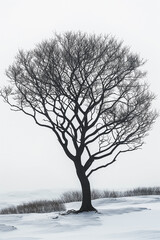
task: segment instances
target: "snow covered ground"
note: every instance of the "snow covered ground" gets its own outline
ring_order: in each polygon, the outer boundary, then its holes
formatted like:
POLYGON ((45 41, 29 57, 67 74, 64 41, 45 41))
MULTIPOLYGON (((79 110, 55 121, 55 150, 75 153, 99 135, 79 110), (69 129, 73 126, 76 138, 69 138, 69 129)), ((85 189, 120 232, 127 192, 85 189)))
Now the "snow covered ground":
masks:
MULTIPOLYGON (((94 206, 98 209, 99 213, 82 213, 77 215, 73 214, 67 215, 59 215, 59 213, 35 214, 4 215, 0 215, 0 240, 74 240, 91 240, 89 239, 96 240, 134 240, 153 239, 160 240, 160 196, 141 196, 139 197, 129 197, 113 199, 99 199, 93 201, 94 206)), ((11 204, 11 198, 13 203, 16 203, 13 200, 15 196, 13 194, 8 196, 8 200, 3 197, 7 195, 0 194, 0 208, 11 204)), ((70 203, 65 205, 67 209, 78 209, 80 204, 81 203, 70 203)), ((19 202, 26 199, 24 198, 20 197, 19 202)), ((18 203, 18 197, 16 202, 18 203)))

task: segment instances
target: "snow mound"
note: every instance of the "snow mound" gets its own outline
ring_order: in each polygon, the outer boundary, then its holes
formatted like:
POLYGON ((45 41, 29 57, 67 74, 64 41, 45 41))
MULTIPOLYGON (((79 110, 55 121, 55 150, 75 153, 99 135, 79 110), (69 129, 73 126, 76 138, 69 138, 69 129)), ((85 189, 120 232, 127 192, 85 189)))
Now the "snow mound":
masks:
POLYGON ((131 231, 115 234, 113 234, 107 236, 112 238, 110 239, 125 240, 133 240, 137 239, 137 240, 141 239, 148 240, 156 240, 154 239, 159 240, 160 238, 160 231, 156 230, 140 230, 138 231, 131 231))
POLYGON ((104 209, 102 210, 101 208, 100 214, 102 211, 102 214, 109 215, 109 216, 123 214, 135 212, 147 210, 151 210, 147 208, 142 208, 128 207, 129 208, 114 209, 104 209))
POLYGON ((17 228, 16 227, 3 224, 0 224, 0 232, 3 231, 1 232, 6 232, 16 230, 17 228))

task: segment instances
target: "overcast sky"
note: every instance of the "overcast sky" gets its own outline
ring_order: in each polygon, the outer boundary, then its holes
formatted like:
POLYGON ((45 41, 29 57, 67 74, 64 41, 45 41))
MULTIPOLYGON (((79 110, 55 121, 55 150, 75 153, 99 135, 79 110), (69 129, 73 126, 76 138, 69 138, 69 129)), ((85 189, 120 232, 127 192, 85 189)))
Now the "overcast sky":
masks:
MULTIPOLYGON (((131 51, 137 53, 143 58, 147 60, 144 69, 148 72, 146 80, 150 85, 150 90, 154 92, 157 96, 156 100, 152 105, 159 110, 160 102, 160 0, 0 0, 0 29, 1 33, 0 42, 0 85, 6 84, 7 78, 5 75, 5 70, 13 61, 18 49, 32 49, 38 43, 53 36, 54 32, 62 33, 69 30, 100 34, 110 34, 114 36, 119 40, 124 40, 124 45, 131 46, 131 51)), ((72 162, 65 155, 53 133, 48 130, 38 126, 28 117, 20 113, 14 112, 9 109, 9 106, 0 99, 0 107, 1 111, 0 124, 0 191, 26 190, 41 189, 68 189, 79 188, 79 185, 72 162)), ((145 140, 145 144, 139 151, 124 154, 111 166, 94 174, 91 178, 91 188, 116 189, 132 188, 139 186, 160 186, 160 117, 153 127, 153 129, 145 140)))

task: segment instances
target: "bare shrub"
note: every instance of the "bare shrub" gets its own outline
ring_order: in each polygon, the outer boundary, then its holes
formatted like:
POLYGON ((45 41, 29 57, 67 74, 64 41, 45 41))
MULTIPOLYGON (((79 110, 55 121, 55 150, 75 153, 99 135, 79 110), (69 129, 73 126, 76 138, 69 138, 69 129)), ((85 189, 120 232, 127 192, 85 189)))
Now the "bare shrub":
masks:
POLYGON ((136 188, 132 190, 125 191, 123 195, 126 196, 133 196, 148 195, 160 195, 160 187, 140 187, 142 188, 138 187, 140 188, 136 188))
POLYGON ((0 214, 17 214, 18 212, 17 213, 17 208, 13 206, 14 207, 3 208, 5 209, 0 210, 0 214))
POLYGON ((51 201, 43 200, 38 200, 40 201, 35 201, 27 203, 24 203, 20 205, 11 207, 5 208, 1 210, 0 209, 0 214, 14 214, 31 213, 45 213, 57 211, 63 211, 65 210, 65 206, 64 205, 61 201, 56 200, 51 201))
MULTIPOLYGON (((105 198, 111 198, 126 197, 133 196, 150 195, 160 195, 160 187, 141 187, 130 190, 124 191, 119 191, 101 190, 95 190, 95 189, 91 191, 91 198, 92 200, 96 199, 105 198)), ((64 203, 66 203, 80 201, 82 200, 82 195, 80 191, 68 191, 70 192, 66 192, 61 195, 60 200, 64 203)))
POLYGON ((95 189, 91 191, 91 198, 92 200, 96 199, 103 198, 103 192, 99 190, 95 190, 95 189))
POLYGON ((112 191, 104 190, 103 193, 103 198, 116 198, 121 196, 121 192, 116 191, 112 191))
POLYGON ((60 198, 63 203, 67 203, 71 202, 82 201, 82 195, 81 191, 68 191, 70 192, 66 192, 62 194, 60 198))

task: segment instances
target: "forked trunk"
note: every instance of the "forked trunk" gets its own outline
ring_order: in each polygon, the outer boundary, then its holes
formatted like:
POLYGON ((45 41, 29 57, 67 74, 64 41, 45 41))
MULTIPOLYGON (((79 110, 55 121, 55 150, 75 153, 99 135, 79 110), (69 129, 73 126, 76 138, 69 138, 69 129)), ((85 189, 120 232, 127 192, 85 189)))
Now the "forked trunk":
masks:
POLYGON ((80 164, 75 164, 78 178, 79 178, 81 184, 82 190, 82 204, 79 210, 77 211, 79 212, 83 212, 96 211, 96 209, 92 206, 91 199, 91 195, 90 184, 88 179, 85 174, 85 172, 82 165, 80 164))

